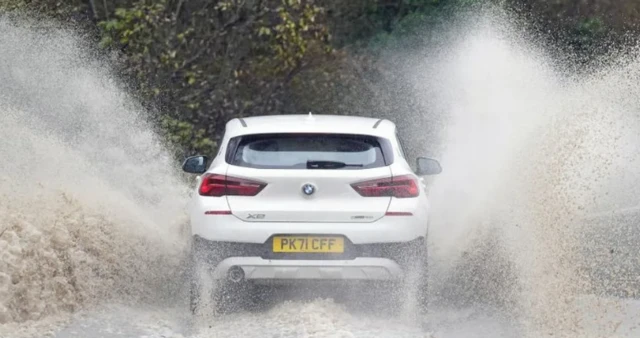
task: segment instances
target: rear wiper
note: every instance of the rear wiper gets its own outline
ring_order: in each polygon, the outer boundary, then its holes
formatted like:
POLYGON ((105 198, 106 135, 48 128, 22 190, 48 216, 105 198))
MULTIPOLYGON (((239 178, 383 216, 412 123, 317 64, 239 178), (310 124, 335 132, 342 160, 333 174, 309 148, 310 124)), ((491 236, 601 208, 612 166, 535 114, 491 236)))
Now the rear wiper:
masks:
POLYGON ((363 167, 363 164, 348 164, 343 162, 333 161, 316 161, 310 160, 308 161, 307 162, 307 169, 338 169, 346 167, 363 167))

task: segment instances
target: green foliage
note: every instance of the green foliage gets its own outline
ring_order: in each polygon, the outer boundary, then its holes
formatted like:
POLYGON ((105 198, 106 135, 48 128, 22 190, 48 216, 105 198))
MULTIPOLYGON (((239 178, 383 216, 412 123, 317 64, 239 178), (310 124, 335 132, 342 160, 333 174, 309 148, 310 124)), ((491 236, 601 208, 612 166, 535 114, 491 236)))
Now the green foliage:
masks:
POLYGON ((636 25, 640 17, 640 1, 632 0, 620 0, 616 1, 604 0, 579 1, 571 0, 506 0, 508 5, 518 9, 529 21, 536 24, 541 35, 549 40, 554 44, 569 50, 583 59, 595 58, 608 53, 617 48, 623 47, 627 43, 636 44, 632 41, 626 41, 625 36, 629 34, 636 35, 640 32, 640 26, 636 25))
POLYGON ((189 153, 194 153, 213 154, 217 146, 217 143, 209 137, 204 129, 196 129, 192 123, 177 120, 168 116, 164 116, 161 120, 161 127, 167 140, 172 144, 189 153))
MULTIPOLYGON (((172 108, 165 114, 172 118, 193 125, 194 130, 202 131, 213 139, 220 137, 226 121, 234 117, 286 112, 285 100, 291 81, 312 64, 320 64, 330 59, 332 50, 322 8, 310 1, 294 0, 276 0, 256 2, 236 1, 218 1, 209 6, 207 1, 181 1, 173 5, 167 0, 147 1, 141 0, 115 10, 112 17, 99 23, 103 36, 101 43, 104 47, 119 48, 126 57, 126 65, 123 71, 136 78, 142 96, 160 102, 160 106, 172 108)), ((195 146, 194 151, 205 151, 195 146)), ((182 136, 172 140, 184 140, 182 136)))
POLYGON ((107 16, 109 12, 108 2, 114 5, 121 2, 130 0, 111 0, 107 1, 93 0, 66 0, 62 1, 58 0, 0 0, 0 11, 13 10, 28 10, 34 12, 39 13, 65 21, 71 20, 78 21, 96 20, 107 16))
POLYGON ((72 1, 66 4, 50 1, 26 0, 0 0, 0 11, 27 10, 33 10, 46 13, 51 16, 62 17, 68 16, 76 10, 77 10, 77 5, 72 1))
POLYGON ((0 11, 10 11, 24 8, 26 5, 24 1, 25 0, 2 0, 4 1, 0 1, 0 11))
POLYGON ((408 52, 415 48, 423 48, 423 42, 426 37, 435 37, 441 35, 438 31, 453 19, 454 15, 461 12, 470 10, 475 6, 493 0, 413 0, 407 2, 414 6, 402 16, 395 19, 393 25, 393 29, 389 31, 381 31, 374 35, 368 40, 367 51, 375 53, 381 50, 394 50, 401 49, 408 52))
MULTIPOLYGON (((393 70, 380 65, 380 51, 419 48, 426 37, 437 39, 443 33, 438 31, 454 14, 488 2, 502 4, 519 9, 529 20, 537 23, 542 33, 555 43, 568 46, 581 53, 592 53, 602 41, 620 42, 616 38, 637 29, 635 24, 640 18, 640 1, 631 0, 578 2, 570 0, 99 0, 0 0, 0 10, 33 10, 62 20, 73 19, 97 28, 100 47, 118 52, 123 62, 118 63, 122 76, 130 81, 137 97, 161 109, 156 118, 169 141, 181 149, 181 154, 211 153, 222 134, 226 121, 237 116, 317 112, 330 113, 393 114, 399 107, 386 107, 386 101, 398 102, 404 91, 398 85, 383 82, 393 70)), ((407 106, 408 111, 420 108, 407 106)))
POLYGON ((596 41, 604 36, 607 32, 607 28, 604 22, 599 18, 586 18, 579 20, 574 29, 573 33, 574 39, 574 44, 582 46, 587 46, 592 44, 596 41))

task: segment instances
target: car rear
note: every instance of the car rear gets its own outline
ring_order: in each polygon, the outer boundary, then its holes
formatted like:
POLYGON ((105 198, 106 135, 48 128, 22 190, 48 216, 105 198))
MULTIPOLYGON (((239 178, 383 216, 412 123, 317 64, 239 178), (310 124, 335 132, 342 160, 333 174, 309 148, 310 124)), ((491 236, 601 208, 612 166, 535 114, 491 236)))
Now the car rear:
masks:
POLYGON ((214 279, 229 278, 230 274, 245 281, 262 282, 312 280, 400 280, 405 276, 408 253, 415 252, 424 246, 428 205, 420 181, 398 156, 392 140, 378 135, 324 133, 276 133, 240 135, 229 139, 223 163, 213 167, 201 177, 192 222, 197 250, 202 252, 213 268, 214 279))
POLYGON ((269 134, 241 136, 231 141, 238 144, 230 150, 233 154, 226 174, 231 181, 235 178, 249 178, 252 183, 264 187, 252 196, 235 194, 226 196, 231 212, 237 217, 248 222, 288 222, 292 223, 309 222, 327 223, 342 222, 368 222, 382 218, 387 210, 392 197, 382 191, 372 192, 366 197, 359 195, 352 185, 360 182, 391 178, 391 170, 386 159, 392 157, 383 150, 384 141, 373 136, 324 134, 269 134), (303 189, 305 185, 311 189, 306 195, 303 189))

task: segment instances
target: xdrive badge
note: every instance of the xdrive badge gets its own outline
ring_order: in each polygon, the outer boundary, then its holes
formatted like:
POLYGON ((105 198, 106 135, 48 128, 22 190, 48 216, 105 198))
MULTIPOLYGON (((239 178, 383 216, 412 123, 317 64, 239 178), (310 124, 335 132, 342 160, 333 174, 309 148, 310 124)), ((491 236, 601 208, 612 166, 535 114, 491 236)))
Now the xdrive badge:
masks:
POLYGON ((316 189, 314 185, 310 184, 304 184, 302 188, 302 192, 306 195, 311 195, 314 193, 316 189))

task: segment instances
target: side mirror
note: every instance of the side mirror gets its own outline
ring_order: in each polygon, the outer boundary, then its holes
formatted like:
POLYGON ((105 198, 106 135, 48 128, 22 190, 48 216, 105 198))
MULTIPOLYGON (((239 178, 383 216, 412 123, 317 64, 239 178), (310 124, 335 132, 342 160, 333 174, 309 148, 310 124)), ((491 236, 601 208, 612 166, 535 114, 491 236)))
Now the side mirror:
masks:
POLYGON ((195 174, 201 174, 206 172, 207 168, 208 156, 192 156, 187 158, 183 164, 182 168, 184 172, 195 174))
POLYGON ((416 174, 419 176, 432 175, 436 175, 442 173, 442 168, 439 162, 433 159, 424 157, 419 157, 417 160, 417 169, 416 174))

